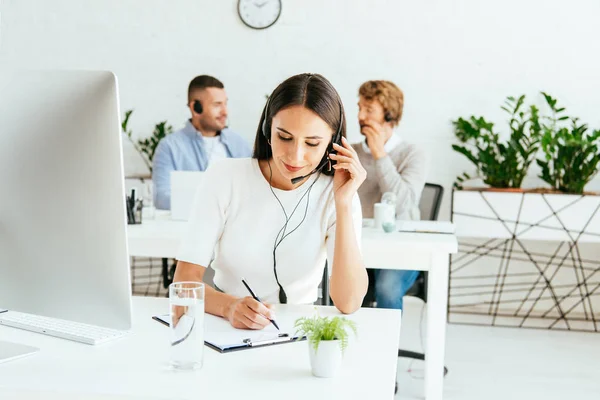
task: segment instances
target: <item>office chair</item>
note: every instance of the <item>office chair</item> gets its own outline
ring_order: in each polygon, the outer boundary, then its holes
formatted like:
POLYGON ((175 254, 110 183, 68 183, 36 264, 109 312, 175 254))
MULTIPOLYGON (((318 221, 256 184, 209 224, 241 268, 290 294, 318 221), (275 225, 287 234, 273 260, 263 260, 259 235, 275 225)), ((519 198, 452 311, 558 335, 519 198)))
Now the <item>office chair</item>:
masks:
POLYGON ((324 269, 321 283, 319 287, 320 291, 321 303, 321 305, 328 306, 332 305, 331 304, 331 299, 329 293, 329 286, 328 265, 326 260, 324 269))
MULTIPOLYGON (((421 216, 421 220, 437 220, 442 200, 444 190, 441 185, 426 183, 421 197, 419 205, 421 216)), ((421 299, 425 303, 427 303, 427 294, 428 272, 422 271, 415 282, 407 292, 405 296, 413 296, 421 299)), ((402 357, 419 360, 425 360, 425 354, 399 349, 398 352, 398 357, 402 357)), ((444 375, 448 373, 448 368, 444 367, 444 375)))
POLYGON ((176 265, 176 261, 174 260, 173 264, 172 264, 169 269, 169 259, 167 258, 162 258, 162 268, 163 288, 168 289, 170 284, 174 281, 173 280, 175 272, 176 265))

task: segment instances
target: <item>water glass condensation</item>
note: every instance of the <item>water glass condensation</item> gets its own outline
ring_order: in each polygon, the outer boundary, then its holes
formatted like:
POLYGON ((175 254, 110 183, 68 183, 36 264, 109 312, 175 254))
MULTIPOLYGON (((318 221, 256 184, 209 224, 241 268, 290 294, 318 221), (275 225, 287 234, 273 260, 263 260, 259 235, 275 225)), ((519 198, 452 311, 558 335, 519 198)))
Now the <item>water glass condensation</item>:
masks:
POLYGON ((204 284, 197 282, 176 282, 169 285, 169 297, 171 322, 170 326, 171 330, 171 364, 173 368, 186 370, 199 369, 203 366, 204 336, 204 284))

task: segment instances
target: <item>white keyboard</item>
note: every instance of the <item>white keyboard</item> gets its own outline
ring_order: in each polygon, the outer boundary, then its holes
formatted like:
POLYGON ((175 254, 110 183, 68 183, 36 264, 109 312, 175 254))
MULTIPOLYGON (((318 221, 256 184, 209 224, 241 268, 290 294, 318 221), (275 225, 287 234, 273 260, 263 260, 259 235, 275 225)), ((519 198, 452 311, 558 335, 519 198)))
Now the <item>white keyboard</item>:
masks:
POLYGON ((94 345, 100 344, 115 339, 122 337, 130 333, 129 331, 123 331, 112 329, 81 323, 12 311, 0 313, 0 325, 4 325, 66 339, 94 345))

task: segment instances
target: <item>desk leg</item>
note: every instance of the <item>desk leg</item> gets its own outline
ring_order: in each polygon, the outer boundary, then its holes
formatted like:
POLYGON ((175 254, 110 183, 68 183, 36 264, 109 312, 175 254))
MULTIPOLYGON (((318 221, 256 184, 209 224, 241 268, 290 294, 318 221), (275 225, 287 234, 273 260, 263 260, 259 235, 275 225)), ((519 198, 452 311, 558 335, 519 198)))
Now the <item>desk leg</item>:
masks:
POLYGON ((425 396, 426 400, 441 400, 443 393, 444 365, 447 313, 449 267, 449 256, 446 254, 433 254, 431 258, 431 268, 428 276, 427 327, 427 338, 425 356, 425 396))

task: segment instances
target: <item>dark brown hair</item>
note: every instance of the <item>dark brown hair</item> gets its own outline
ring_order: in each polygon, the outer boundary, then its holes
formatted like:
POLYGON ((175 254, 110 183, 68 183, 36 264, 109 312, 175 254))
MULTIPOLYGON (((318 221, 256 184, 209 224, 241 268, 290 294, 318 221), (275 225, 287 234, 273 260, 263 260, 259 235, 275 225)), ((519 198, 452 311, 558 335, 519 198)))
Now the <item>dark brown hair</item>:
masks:
MULTIPOLYGON (((346 126, 343 106, 339 95, 331 83, 321 75, 304 73, 290 77, 281 83, 269 97, 261 116, 258 126, 254 145, 253 158, 260 160, 269 160, 272 156, 272 150, 267 138, 270 137, 272 118, 280 111, 289 107, 300 105, 314 112, 329 125, 333 132, 332 141, 339 129, 342 135, 337 139, 341 141, 341 136, 346 137, 346 126)), ((323 168, 322 173, 326 175, 333 175, 334 171, 323 168)), ((326 161, 327 154, 324 154, 321 164, 326 161)))
POLYGON ((216 78, 208 75, 201 75, 194 78, 190 83, 188 87, 188 102, 191 102, 193 100, 192 93, 196 91, 212 87, 223 89, 224 87, 223 83, 216 78))

